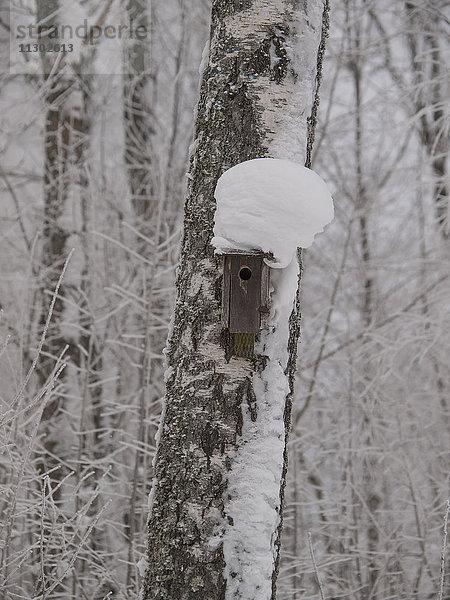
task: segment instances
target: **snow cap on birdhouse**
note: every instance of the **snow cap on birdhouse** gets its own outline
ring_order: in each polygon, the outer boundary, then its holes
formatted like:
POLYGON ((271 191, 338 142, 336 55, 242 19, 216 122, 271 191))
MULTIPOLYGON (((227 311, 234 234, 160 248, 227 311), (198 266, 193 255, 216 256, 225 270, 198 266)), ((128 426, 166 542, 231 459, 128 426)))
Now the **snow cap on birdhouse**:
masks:
POLYGON ((237 251, 243 252, 256 250, 273 256, 273 260, 264 259, 271 267, 284 268, 292 261, 298 247, 310 247, 316 234, 322 232, 325 226, 333 219, 334 213, 332 197, 324 181, 312 170, 295 163, 282 159, 261 158, 240 163, 229 169, 219 178, 215 191, 217 204, 212 244, 220 254, 228 254, 237 251))

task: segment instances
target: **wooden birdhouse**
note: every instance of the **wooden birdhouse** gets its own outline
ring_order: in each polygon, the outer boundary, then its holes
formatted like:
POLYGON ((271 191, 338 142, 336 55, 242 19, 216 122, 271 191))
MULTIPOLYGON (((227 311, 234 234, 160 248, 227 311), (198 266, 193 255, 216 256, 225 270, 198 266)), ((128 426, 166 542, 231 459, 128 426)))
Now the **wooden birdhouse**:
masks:
POLYGON ((224 255, 223 266, 222 326, 232 334, 234 339, 234 355, 248 357, 253 356, 254 337, 260 330, 268 328, 269 298, 269 268, 264 261, 264 254, 260 252, 242 253, 238 251, 224 255))

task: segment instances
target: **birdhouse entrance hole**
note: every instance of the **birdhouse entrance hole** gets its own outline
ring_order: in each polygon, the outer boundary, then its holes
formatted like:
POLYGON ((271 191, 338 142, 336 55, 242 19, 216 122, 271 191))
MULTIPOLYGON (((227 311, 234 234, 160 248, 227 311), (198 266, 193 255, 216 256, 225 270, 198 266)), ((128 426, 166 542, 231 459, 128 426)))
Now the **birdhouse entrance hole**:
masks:
POLYGON ((247 267, 242 267, 239 272, 239 277, 243 280, 247 281, 251 278, 252 274, 251 270, 247 267))

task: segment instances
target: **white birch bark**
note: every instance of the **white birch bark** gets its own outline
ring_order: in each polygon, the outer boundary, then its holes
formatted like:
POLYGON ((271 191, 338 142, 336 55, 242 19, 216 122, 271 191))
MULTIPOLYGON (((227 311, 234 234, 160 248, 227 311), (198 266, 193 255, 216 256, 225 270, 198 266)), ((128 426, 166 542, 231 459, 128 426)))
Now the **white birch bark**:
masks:
MULTIPOLYGON (((254 360, 231 357, 228 332, 220 328, 221 268, 211 246, 214 209, 214 190, 218 177, 228 168, 244 160, 268 156, 303 162, 306 148, 307 118, 311 109, 319 38, 322 2, 298 3, 286 0, 234 2, 213 1, 209 53, 205 53, 196 128, 190 166, 181 261, 177 283, 178 297, 167 353, 168 364, 165 405, 157 455, 148 534, 148 566, 142 594, 144 599, 275 599, 286 457, 285 444, 290 421, 289 344, 294 344, 289 321, 296 294, 298 266, 296 262, 273 276, 272 314, 269 330, 259 337, 254 360)), ((299 332, 294 315, 291 330, 299 332)))

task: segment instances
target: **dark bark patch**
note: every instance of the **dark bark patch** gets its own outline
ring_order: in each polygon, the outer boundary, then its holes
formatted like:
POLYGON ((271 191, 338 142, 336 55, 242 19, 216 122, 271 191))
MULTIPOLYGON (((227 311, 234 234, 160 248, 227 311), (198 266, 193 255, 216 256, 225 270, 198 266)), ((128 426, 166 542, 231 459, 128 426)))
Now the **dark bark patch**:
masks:
POLYGON ((248 386, 247 401, 248 407, 250 414, 251 419, 254 423, 257 419, 257 400, 253 388, 251 381, 249 379, 248 386))
POLYGON ((286 76, 288 72, 289 62, 290 62, 286 51, 286 39, 289 35, 289 27, 281 24, 282 25, 275 26, 271 28, 271 35, 272 33, 271 42, 274 47, 274 52, 278 59, 273 66, 271 76, 276 83, 280 83, 286 76))
POLYGON ((233 341, 233 337, 230 333, 228 329, 221 329, 221 345, 225 352, 225 359, 228 364, 233 354, 234 345, 233 341))
POLYGON ((208 458, 210 458, 219 444, 220 440, 220 436, 217 428, 213 426, 210 422, 207 422, 201 434, 201 446, 204 452, 208 458))
POLYGON ((212 16, 215 21, 216 18, 219 22, 227 16, 243 11, 251 7, 253 3, 253 0, 222 0, 221 2, 217 2, 213 4, 212 16))
POLYGON ((214 405, 214 409, 222 412, 226 406, 226 402, 223 391, 223 375, 219 374, 216 378, 214 384, 212 398, 214 405))
POLYGON ((286 49, 286 39, 289 35, 289 27, 283 23, 267 27, 268 36, 252 54, 247 59, 243 64, 243 71, 246 74, 261 75, 270 75, 270 80, 280 83, 287 75, 290 61, 286 49))
POLYGON ((221 273, 220 277, 216 278, 214 284, 214 295, 215 299, 217 302, 221 302, 222 298, 222 290, 223 276, 221 273))

